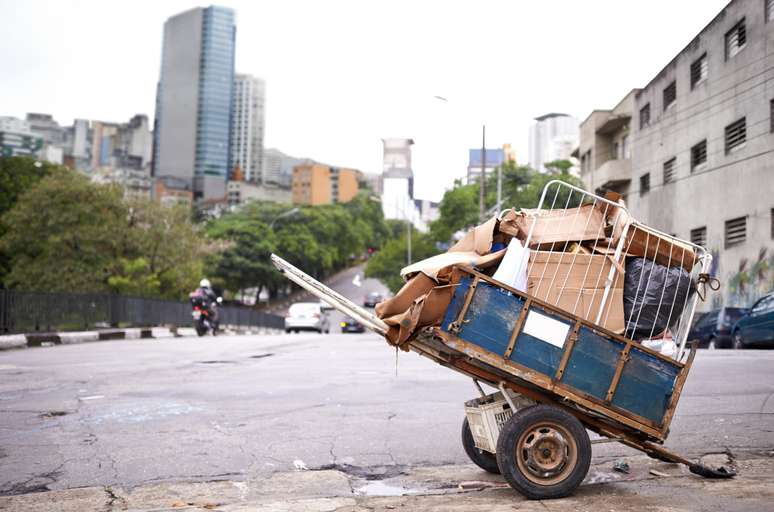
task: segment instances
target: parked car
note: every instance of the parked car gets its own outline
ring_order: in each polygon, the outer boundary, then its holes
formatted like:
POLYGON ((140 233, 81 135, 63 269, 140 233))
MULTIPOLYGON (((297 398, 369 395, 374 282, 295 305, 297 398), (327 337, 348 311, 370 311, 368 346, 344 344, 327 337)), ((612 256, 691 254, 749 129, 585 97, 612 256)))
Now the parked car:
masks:
POLYGON ((383 301, 384 299, 383 295, 377 292, 372 292, 367 294, 364 298, 363 303, 364 307, 370 308, 375 307, 378 303, 383 301))
POLYGON ((330 333, 329 318, 321 303, 296 303, 291 305, 285 318, 285 333, 304 331, 316 331, 322 333, 330 333))
POLYGON ((361 333, 365 332, 365 327, 360 323, 351 317, 345 316, 340 323, 341 331, 343 333, 361 333))
POLYGON ((774 348, 774 292, 761 298, 750 308, 749 313, 738 320, 732 328, 733 348, 774 348))
POLYGON ((746 308, 739 308, 725 307, 704 314, 698 318, 688 336, 689 341, 699 341, 699 347, 712 349, 719 348, 730 348, 734 345, 731 335, 731 328, 741 317, 747 314, 749 310, 746 308))

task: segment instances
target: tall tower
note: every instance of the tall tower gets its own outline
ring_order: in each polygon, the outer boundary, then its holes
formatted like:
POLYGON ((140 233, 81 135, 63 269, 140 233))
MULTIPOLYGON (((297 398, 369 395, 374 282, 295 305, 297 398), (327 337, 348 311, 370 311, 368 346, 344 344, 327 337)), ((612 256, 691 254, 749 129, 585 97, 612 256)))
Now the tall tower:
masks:
POLYGON ((153 175, 157 177, 169 176, 182 179, 192 184, 196 200, 225 199, 227 178, 230 167, 230 132, 234 82, 235 14, 232 9, 216 6, 195 8, 169 18, 165 23, 160 78, 157 89, 156 114, 154 136, 154 152, 153 175))
POLYGON ((235 78, 231 136, 231 162, 232 168, 241 167, 246 182, 267 182, 263 173, 264 106, 265 100, 265 86, 264 81, 249 75, 238 74, 235 78))
POLYGON ((570 115, 561 113, 551 113, 535 118, 535 123, 530 127, 529 136, 529 166, 541 172, 546 172, 545 163, 559 159, 568 159, 573 147, 577 145, 579 138, 579 121, 570 115))
POLYGON ((413 139, 390 138, 382 139, 383 145, 382 202, 385 218, 390 219, 413 220, 413 183, 414 177, 411 165, 411 147, 414 143, 413 139))

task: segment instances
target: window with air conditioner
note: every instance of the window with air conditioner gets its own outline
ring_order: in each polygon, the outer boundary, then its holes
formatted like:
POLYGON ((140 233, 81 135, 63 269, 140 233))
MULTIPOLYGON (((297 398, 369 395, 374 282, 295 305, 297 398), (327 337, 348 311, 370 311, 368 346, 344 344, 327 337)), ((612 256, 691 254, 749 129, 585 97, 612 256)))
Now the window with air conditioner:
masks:
POLYGON ((666 184, 673 182, 675 177, 675 171, 676 157, 673 157, 665 162, 663 165, 663 183, 666 184))
POLYGON ((743 18, 730 30, 725 35, 725 59, 727 60, 733 57, 741 51, 746 46, 746 32, 745 19, 743 18))
POLYGON ((676 98, 676 81, 672 81, 663 91, 663 110, 665 111, 669 109, 675 102, 676 98))
POLYGON ((707 141, 703 140, 691 148, 691 173, 702 169, 706 166, 707 158, 707 141))
POLYGON ((691 78, 691 90, 705 81, 708 75, 708 63, 707 54, 705 53, 691 64, 690 72, 691 78))
POLYGON ((725 127, 725 150, 727 154, 744 146, 746 139, 746 118, 742 118, 725 127))
POLYGON ((726 248, 743 244, 746 240, 746 224, 747 216, 728 220, 725 223, 725 246, 726 248))

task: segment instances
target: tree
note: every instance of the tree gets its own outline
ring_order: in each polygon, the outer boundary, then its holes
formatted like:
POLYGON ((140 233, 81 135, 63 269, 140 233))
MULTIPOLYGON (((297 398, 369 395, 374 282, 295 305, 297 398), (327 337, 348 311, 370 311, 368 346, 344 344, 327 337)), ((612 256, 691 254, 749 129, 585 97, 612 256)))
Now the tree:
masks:
MULTIPOLYGON (((46 176, 55 171, 61 172, 63 168, 59 166, 55 166, 46 162, 39 162, 30 157, 0 157, 0 218, 15 205, 20 195, 31 188, 46 176)), ((0 251, 0 287, 2 287, 6 273, 10 270, 10 255, 0 251)), ((0 237, 4 236, 5 230, 4 225, 0 221, 0 237)))
POLYGON ((122 188, 114 185, 96 185, 75 171, 58 169, 19 197, 15 205, 2 219, 6 233, 0 240, 0 249, 11 256, 7 284, 20 289, 53 292, 113 292, 174 298, 180 298, 193 288, 200 275, 204 246, 196 228, 188 221, 188 211, 182 207, 169 207, 146 201, 125 202, 122 188))
POLYGON ((124 255, 127 235, 125 229, 128 212, 122 200, 122 192, 118 187, 92 185, 88 179, 72 171, 55 172, 40 181, 37 186, 23 193, 13 207, 3 217, 5 233, 0 242, 0 250, 10 255, 10 270, 6 277, 6 285, 23 289, 56 292, 76 291, 85 292, 103 292, 108 290, 108 278, 118 264, 118 258, 124 255))
POLYGON ((550 170, 560 174, 568 174, 570 169, 575 165, 569 160, 563 159, 558 159, 544 164, 545 167, 550 170))
POLYGON ((457 180, 454 188, 446 191, 439 206, 440 217, 430 225, 431 236, 436 240, 442 242, 448 242, 456 231, 477 224, 479 220, 479 184, 463 185, 457 180))
MULTIPOLYGON (((394 294, 403 286, 404 282, 400 275, 400 270, 407 265, 407 238, 405 233, 401 237, 390 240, 376 253, 369 260, 365 272, 365 276, 379 279, 386 284, 394 294)), ((412 260, 416 262, 431 257, 439 252, 432 238, 413 229, 412 234, 412 260)))

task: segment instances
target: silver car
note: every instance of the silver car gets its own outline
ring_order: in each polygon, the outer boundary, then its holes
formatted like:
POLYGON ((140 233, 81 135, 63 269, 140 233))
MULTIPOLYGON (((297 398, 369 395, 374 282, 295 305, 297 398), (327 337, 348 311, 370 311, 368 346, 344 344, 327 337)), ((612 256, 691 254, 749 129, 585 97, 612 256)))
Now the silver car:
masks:
POLYGON ((330 327, 329 320, 326 309, 320 303, 304 302, 291 305, 285 318, 285 332, 316 331, 322 333, 330 333, 330 327))

